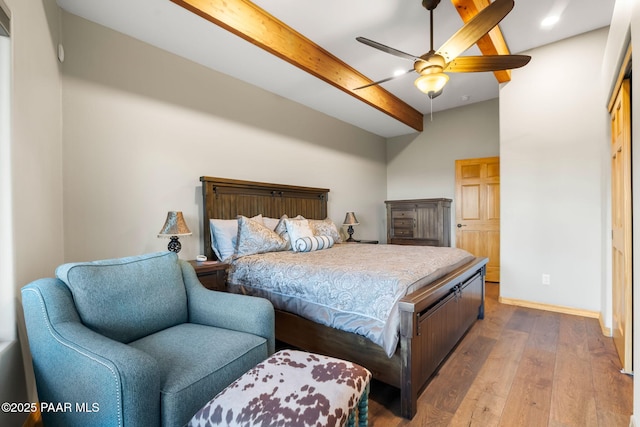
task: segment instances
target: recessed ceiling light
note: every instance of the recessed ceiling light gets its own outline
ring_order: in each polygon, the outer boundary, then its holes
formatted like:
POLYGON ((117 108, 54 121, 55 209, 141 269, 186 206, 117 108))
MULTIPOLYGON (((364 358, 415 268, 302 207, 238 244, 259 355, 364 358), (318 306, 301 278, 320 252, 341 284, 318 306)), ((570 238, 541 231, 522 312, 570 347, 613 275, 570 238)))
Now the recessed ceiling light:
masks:
POLYGON ((393 74, 397 77, 398 76, 402 75, 406 73, 406 70, 398 69, 396 70, 395 70, 393 74))
POLYGON ((471 96, 470 98, 470 95, 463 95, 462 97, 461 95, 461 100, 465 102, 470 100, 471 96))
POLYGON ((541 21, 541 27, 546 28, 550 28, 552 27, 559 22, 560 18, 558 15, 549 15, 541 21))

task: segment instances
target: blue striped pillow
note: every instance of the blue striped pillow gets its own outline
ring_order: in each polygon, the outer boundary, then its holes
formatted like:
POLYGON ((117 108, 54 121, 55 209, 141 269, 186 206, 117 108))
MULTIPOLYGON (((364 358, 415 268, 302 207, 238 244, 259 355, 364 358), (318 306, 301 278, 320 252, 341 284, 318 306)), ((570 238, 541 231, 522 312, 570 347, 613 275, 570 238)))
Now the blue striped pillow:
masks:
POLYGON ((302 252, 307 252, 325 249, 332 247, 334 243, 332 236, 322 236, 302 237, 297 239, 295 242, 295 251, 302 252))

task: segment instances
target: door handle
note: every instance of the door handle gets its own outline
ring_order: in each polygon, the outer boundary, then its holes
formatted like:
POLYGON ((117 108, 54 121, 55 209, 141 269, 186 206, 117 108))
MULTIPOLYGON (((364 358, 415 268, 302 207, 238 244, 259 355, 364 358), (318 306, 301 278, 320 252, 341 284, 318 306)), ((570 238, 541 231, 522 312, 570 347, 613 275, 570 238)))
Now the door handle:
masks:
POLYGON ((457 228, 460 228, 464 226, 468 226, 466 224, 462 224, 458 223, 457 226, 457 228))

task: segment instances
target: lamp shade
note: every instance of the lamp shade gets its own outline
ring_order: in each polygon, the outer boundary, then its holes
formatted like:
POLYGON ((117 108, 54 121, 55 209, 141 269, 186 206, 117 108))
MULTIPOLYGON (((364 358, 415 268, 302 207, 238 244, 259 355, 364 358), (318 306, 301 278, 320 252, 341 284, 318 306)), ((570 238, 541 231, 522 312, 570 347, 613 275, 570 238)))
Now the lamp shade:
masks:
POLYGON ((344 220, 343 225, 359 225, 359 223, 356 217, 354 212, 347 212, 344 220))
POLYGON ((169 211, 164 225, 161 230, 158 234, 158 237, 187 236, 192 234, 185 222, 181 211, 169 211))
POLYGON ((414 85, 421 91, 426 94, 434 94, 442 90, 448 81, 450 77, 444 73, 440 72, 438 73, 431 73, 422 75, 415 80, 414 85))

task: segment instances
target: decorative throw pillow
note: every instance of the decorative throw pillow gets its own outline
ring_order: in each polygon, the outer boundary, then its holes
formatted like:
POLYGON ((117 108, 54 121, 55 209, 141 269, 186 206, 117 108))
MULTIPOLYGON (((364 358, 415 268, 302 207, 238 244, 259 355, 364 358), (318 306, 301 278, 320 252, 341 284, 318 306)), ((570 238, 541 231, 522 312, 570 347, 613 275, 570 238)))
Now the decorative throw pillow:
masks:
POLYGON ((298 252, 307 252, 325 249, 327 249, 333 246, 334 242, 333 238, 330 236, 321 235, 323 236, 302 237, 295 241, 294 250, 298 252))
MULTIPOLYGON (((235 252, 237 242, 238 226, 238 219, 229 220, 215 219, 210 219, 210 229, 212 249, 220 261, 226 262, 232 257, 235 252)), ((260 213, 259 215, 252 217, 252 219, 262 224, 262 216, 260 213)))
MULTIPOLYGON (((305 237, 313 237, 313 233, 309 225, 308 220, 304 219, 285 219, 284 222, 291 242, 295 242, 299 239, 305 237)), ((295 245, 292 246, 293 250, 296 251, 295 245)))
POLYGON ((334 222, 329 218, 322 220, 308 220, 314 236, 328 236, 332 237, 335 243, 341 243, 342 239, 338 229, 334 222))
MULTIPOLYGON (((285 213, 280 219, 277 225, 274 229, 275 232, 285 239, 287 246, 285 250, 291 250, 292 248, 291 241, 288 234, 286 226, 285 221, 288 217, 285 213)), ((293 219, 305 219, 300 214, 293 219)))
POLYGON ((235 257, 240 257, 254 254, 278 251, 282 251, 286 249, 287 243, 283 238, 273 231, 258 222, 241 215, 238 220, 238 227, 237 244, 235 257))

